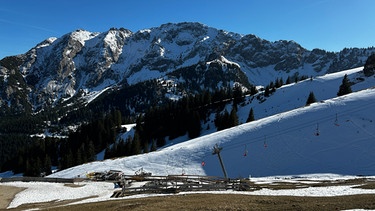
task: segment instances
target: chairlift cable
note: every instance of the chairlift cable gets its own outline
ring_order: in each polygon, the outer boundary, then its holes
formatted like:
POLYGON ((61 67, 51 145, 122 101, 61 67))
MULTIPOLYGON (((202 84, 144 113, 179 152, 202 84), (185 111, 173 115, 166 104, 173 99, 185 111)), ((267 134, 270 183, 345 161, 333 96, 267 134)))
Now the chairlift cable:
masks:
MULTIPOLYGON (((294 131, 296 131, 310 127, 317 123, 314 123, 306 122, 307 123, 299 124, 298 126, 285 129, 281 131, 283 132, 277 131, 273 133, 268 133, 267 136, 272 139, 281 135, 284 135, 294 131)), ((230 149, 234 149, 237 148, 245 143, 248 144, 253 144, 262 141, 264 142, 263 135, 259 136, 253 137, 251 141, 243 141, 238 143, 226 144, 224 145, 226 150, 230 149)), ((375 101, 374 103, 370 103, 363 106, 356 107, 355 109, 347 109, 340 112, 345 113, 347 113, 347 117, 350 113, 354 113, 363 110, 363 109, 372 107, 375 105, 375 101)), ((327 115, 317 119, 317 120, 324 123, 328 122, 332 117, 331 115, 327 115)), ((319 125, 317 124, 317 129, 319 129, 319 125)))

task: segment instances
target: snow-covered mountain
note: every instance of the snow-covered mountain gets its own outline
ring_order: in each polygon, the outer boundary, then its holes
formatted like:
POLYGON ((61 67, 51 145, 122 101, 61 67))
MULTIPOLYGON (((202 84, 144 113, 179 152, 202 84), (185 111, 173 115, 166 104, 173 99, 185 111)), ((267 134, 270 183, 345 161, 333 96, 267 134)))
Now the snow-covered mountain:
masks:
MULTIPOLYGON (((304 48, 294 41, 282 41, 271 42, 260 38, 254 35, 242 35, 217 29, 198 23, 168 23, 158 27, 132 32, 123 28, 119 29, 113 28, 106 32, 94 33, 83 30, 77 30, 58 38, 50 38, 42 42, 23 55, 3 59, 0 65, 2 82, 1 88, 8 91, 0 96, 1 104, 26 110, 30 107, 35 112, 60 104, 74 98, 74 102, 89 102, 100 94, 105 89, 116 87, 124 87, 151 79, 161 78, 174 81, 177 85, 190 79, 188 74, 183 75, 179 74, 179 78, 168 75, 176 71, 184 72, 188 71, 199 72, 206 68, 196 68, 203 65, 217 74, 223 74, 225 69, 233 69, 244 76, 230 77, 225 77, 225 81, 212 81, 217 86, 238 82, 245 86, 254 85, 265 85, 277 78, 288 76, 304 75, 309 77, 356 67, 363 66, 368 56, 375 51, 375 48, 361 49, 345 49, 340 52, 335 53, 317 49, 311 51, 304 48), (20 93, 9 90, 16 85, 21 84, 24 92, 20 93), (6 79, 17 76, 12 84, 6 79), (22 98, 24 102, 18 102, 15 98, 22 98), (12 92, 18 95, 12 98, 12 92)), ((216 88, 202 83, 200 87, 209 89, 216 88)), ((215 77, 203 76, 208 80, 214 80, 215 77)), ((200 90, 186 90, 193 93, 200 90)))
MULTIPOLYGON (((167 103, 169 99, 178 99, 185 95, 214 91, 223 88, 231 88, 240 84, 245 91, 255 87, 261 88, 278 79, 300 79, 304 76, 311 79, 281 87, 269 97, 264 97, 262 93, 247 98, 237 112, 240 124, 245 122, 250 108, 254 109, 256 119, 270 118, 274 115, 279 115, 305 105, 308 93, 313 90, 318 101, 327 101, 335 97, 344 73, 349 75, 354 92, 374 86, 371 76, 364 79, 362 68, 342 72, 341 70, 362 66, 370 55, 375 52, 375 48, 361 49, 344 49, 337 53, 316 49, 309 51, 293 41, 281 41, 271 42, 252 35, 242 35, 217 29, 198 23, 172 23, 153 28, 132 32, 123 28, 119 29, 114 28, 102 33, 94 33, 78 29, 59 38, 50 38, 42 42, 24 54, 4 58, 0 62, 0 144, 9 148, 4 155, 0 154, 0 164, 10 160, 19 147, 25 144, 26 137, 49 136, 66 137, 80 125, 101 118, 113 110, 119 111, 126 118, 134 120, 136 116, 151 107, 167 103), (9 139, 15 139, 9 147, 9 139)), ((212 109, 205 120, 202 120, 201 135, 211 134, 216 130, 214 112, 212 109)), ((172 144, 186 141, 188 137, 181 137, 174 140, 172 144)), ((216 174, 216 172, 204 170, 208 174, 216 174)), ((235 172, 243 176, 249 172, 235 172)), ((314 125, 321 127, 321 123, 313 122, 314 125)), ((261 131, 263 138, 266 132, 261 131)), ((198 174, 202 171, 193 170, 198 174)), ((244 139, 239 135, 238 140, 244 139)))
POLYGON ((246 98, 246 106, 239 108, 238 112, 240 121, 244 122, 250 108, 254 108, 257 120, 218 132, 206 131, 201 137, 187 141, 182 138, 169 142, 169 146, 154 152, 139 155, 84 164, 52 174, 50 177, 75 177, 79 175, 84 177, 87 172, 98 171, 106 171, 114 169, 123 171, 127 174, 132 174, 140 168, 155 175, 181 174, 216 175, 223 175, 217 156, 212 154, 213 148, 216 144, 222 148, 221 155, 229 177, 235 177, 305 174, 314 173, 332 173, 348 175, 375 175, 375 159, 373 155, 375 148, 375 114, 373 110, 375 103, 375 77, 363 77, 362 67, 330 74, 283 86, 263 102, 250 97, 246 98), (353 93, 336 98, 337 89, 346 73, 352 82, 353 93), (307 96, 310 91, 315 92, 318 102, 305 107, 307 96))

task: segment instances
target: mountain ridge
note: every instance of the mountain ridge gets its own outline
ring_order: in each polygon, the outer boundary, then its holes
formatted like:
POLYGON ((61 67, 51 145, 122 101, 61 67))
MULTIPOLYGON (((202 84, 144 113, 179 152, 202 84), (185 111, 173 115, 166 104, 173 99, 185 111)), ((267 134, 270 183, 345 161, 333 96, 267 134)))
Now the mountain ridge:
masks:
POLYGON ((254 35, 242 35, 213 28, 200 23, 183 22, 175 24, 169 23, 156 27, 135 32, 122 28, 118 29, 112 28, 106 32, 100 33, 95 33, 83 30, 77 30, 64 35, 59 38, 48 38, 37 45, 26 53, 19 56, 23 61, 19 68, 12 68, 16 71, 20 71, 30 91, 27 98, 34 111, 58 104, 84 92, 88 94, 93 91, 97 91, 106 87, 130 85, 147 80, 159 78, 173 71, 203 62, 208 62, 223 57, 228 61, 238 64, 247 77, 250 84, 263 86, 272 81, 283 72, 290 72, 290 75, 301 75, 314 76, 346 69, 363 66, 365 60, 371 53, 375 52, 375 48, 363 49, 346 49, 337 53, 328 52, 318 49, 308 51, 294 41, 287 41, 283 40, 272 42, 262 39, 254 35))
MULTIPOLYGON (((243 35, 214 28, 195 22, 185 22, 181 23, 168 23, 160 26, 133 32, 124 28, 112 28, 105 32, 91 32, 84 30, 76 30, 66 34, 59 38, 49 38, 41 42, 24 54, 8 57, 1 60, 0 87, 3 91, 0 95, 0 107, 3 113, 20 114, 24 113, 29 114, 52 109, 79 109, 90 103, 101 94, 127 88, 149 80, 170 81, 179 91, 160 84, 160 88, 165 95, 158 96, 160 102, 164 100, 159 97, 178 96, 197 93, 203 90, 213 90, 238 84, 248 90, 253 86, 264 87, 271 81, 280 78, 285 81, 288 75, 292 78, 305 77, 312 77, 364 65, 365 61, 370 54, 375 52, 375 48, 359 49, 343 49, 340 53, 329 52, 319 49, 307 50, 296 42, 283 40, 272 42, 260 38, 251 34, 243 35), (228 68, 236 71, 228 74, 228 68), (191 87, 189 83, 196 84, 191 87)), ((129 110, 135 110, 134 106, 129 110)))

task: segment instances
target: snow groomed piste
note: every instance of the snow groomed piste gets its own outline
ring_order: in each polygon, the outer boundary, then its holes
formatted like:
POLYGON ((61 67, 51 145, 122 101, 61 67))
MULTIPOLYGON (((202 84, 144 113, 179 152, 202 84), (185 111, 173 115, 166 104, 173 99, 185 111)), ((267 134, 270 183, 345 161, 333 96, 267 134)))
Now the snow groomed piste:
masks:
POLYGON ((212 155, 213 147, 217 144, 222 147, 221 156, 229 178, 242 178, 281 175, 294 175, 318 173, 332 173, 346 175, 374 175, 375 169, 375 162, 373 154, 375 150, 375 113, 373 109, 375 105, 375 90, 371 87, 375 86, 375 81, 373 77, 357 80, 361 75, 362 67, 310 79, 282 87, 263 103, 253 101, 238 111, 240 121, 246 118, 251 107, 255 110, 258 120, 218 132, 203 130, 201 137, 187 141, 177 139, 169 141, 167 146, 154 152, 133 156, 94 162, 81 165, 55 173, 50 177, 59 177, 68 178, 80 176, 84 178, 87 172, 96 171, 106 171, 113 169, 122 171, 128 175, 132 175, 138 168, 143 168, 154 175, 182 175, 180 174, 197 175, 224 176, 216 155, 212 155), (358 81, 352 87, 353 93, 338 98, 336 95, 340 82, 345 74, 353 81, 358 81), (310 90, 314 91, 319 101, 308 106, 304 106, 308 94, 310 90))

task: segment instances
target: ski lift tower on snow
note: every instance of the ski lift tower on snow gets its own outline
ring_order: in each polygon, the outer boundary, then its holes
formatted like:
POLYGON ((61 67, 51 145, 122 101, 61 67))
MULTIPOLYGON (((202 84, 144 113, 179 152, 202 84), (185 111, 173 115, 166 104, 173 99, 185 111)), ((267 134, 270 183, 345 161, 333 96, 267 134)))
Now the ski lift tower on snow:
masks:
POLYGON ((226 180, 228 179, 226 170, 220 154, 220 153, 223 148, 218 146, 219 145, 215 144, 212 154, 214 155, 217 154, 222 168, 222 170, 224 174, 224 176, 226 180))

